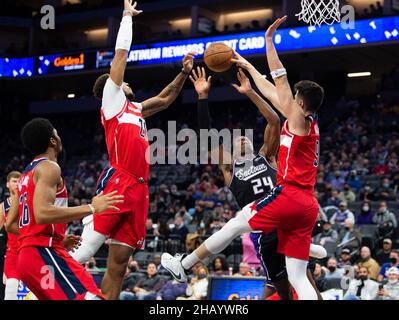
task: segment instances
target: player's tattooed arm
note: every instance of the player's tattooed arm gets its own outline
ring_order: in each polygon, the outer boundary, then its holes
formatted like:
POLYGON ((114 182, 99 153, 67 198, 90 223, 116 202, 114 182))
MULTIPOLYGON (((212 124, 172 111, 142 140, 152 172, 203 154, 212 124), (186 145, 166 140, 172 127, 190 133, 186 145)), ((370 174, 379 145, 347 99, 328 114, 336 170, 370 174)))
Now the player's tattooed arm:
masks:
POLYGON ((11 206, 9 210, 5 226, 7 232, 17 235, 19 235, 19 226, 18 222, 19 214, 19 208, 18 193, 16 189, 12 189, 14 190, 11 190, 11 206))
POLYGON ((112 204, 122 203, 123 196, 115 195, 116 191, 110 193, 105 195, 99 195, 93 198, 91 204, 73 207, 61 207, 54 205, 56 197, 57 189, 61 181, 61 169, 57 163, 50 161, 45 161, 36 168, 34 173, 35 185, 35 191, 33 197, 33 208, 36 222, 39 224, 47 224, 66 223, 83 218, 93 213, 100 213, 109 210, 113 210, 118 211, 119 209, 112 204))
MULTIPOLYGON (((302 108, 296 103, 286 74, 274 79, 276 87, 279 103, 274 106, 287 118, 290 131, 296 134, 305 135, 307 130, 307 123, 305 118, 305 114, 302 108)), ((269 67, 271 72, 284 68, 282 63, 279 58, 277 51, 274 45, 273 38, 274 34, 277 29, 287 18, 287 16, 277 19, 268 29, 265 34, 266 40, 266 50, 269 67)))
POLYGON ((124 77, 124 73, 126 68, 127 59, 132 40, 132 17, 141 14, 142 10, 136 10, 137 2, 132 5, 132 0, 124 0, 124 9, 123 16, 118 33, 116 42, 115 51, 115 55, 111 65, 110 73, 110 77, 116 85, 121 86, 123 82, 124 77))
POLYGON ((142 114, 144 118, 148 117, 167 108, 173 103, 179 94, 185 82, 193 67, 193 61, 194 57, 197 53, 193 51, 187 54, 183 59, 183 69, 172 82, 165 87, 157 96, 153 97, 142 102, 142 114))

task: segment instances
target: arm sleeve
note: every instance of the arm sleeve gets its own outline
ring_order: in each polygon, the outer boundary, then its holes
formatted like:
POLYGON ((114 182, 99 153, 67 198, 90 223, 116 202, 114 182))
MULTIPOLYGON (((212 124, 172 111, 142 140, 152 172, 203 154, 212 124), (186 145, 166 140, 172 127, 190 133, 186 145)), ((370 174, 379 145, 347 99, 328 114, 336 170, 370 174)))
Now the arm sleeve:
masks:
POLYGON ((103 93, 102 104, 103 111, 106 121, 117 115, 122 109, 126 101, 126 97, 121 87, 117 85, 113 82, 111 78, 108 78, 104 87, 103 93))

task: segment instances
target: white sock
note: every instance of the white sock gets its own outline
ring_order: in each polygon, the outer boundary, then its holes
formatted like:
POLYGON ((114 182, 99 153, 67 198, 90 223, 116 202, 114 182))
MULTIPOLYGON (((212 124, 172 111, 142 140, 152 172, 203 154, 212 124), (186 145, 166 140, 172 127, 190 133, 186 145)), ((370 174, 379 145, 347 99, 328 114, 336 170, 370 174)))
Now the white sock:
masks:
POLYGON ((188 270, 193 266, 200 261, 200 259, 196 253, 195 254, 195 251, 193 252, 187 256, 182 260, 182 265, 185 270, 188 270))
POLYGON ((77 261, 82 264, 87 262, 90 258, 94 256, 108 237, 94 230, 94 225, 92 217, 90 217, 91 219, 84 220, 84 227, 83 232, 81 236, 82 240, 81 246, 73 252, 70 252, 70 255, 77 261))
POLYGON ((299 300, 318 300, 317 294, 315 290, 307 277, 307 266, 308 262, 307 261, 294 258, 290 257, 286 257, 286 267, 289 281, 295 290, 298 295, 299 300))
MULTIPOLYGON (((216 254, 221 252, 237 237, 252 230, 248 223, 246 216, 242 212, 238 212, 235 218, 233 218, 227 222, 225 226, 221 229, 209 237, 204 243, 207 250, 212 254, 216 254)), ((184 269, 189 270, 193 266, 200 260, 197 254, 194 252, 182 260, 182 264, 184 269)))
POLYGON ((17 296, 19 284, 19 280, 14 278, 9 278, 11 279, 7 279, 5 283, 5 291, 4 300, 17 300, 17 296))
POLYGON ((319 245, 311 244, 310 247, 310 256, 317 259, 324 259, 326 256, 327 258, 327 252, 325 248, 319 245))

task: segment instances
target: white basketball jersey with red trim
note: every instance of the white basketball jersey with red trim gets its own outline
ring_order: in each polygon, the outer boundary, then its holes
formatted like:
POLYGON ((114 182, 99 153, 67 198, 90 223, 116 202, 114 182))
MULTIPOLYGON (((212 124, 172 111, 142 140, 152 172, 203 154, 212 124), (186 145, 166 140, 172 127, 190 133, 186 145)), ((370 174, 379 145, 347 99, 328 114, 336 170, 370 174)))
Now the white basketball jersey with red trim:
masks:
POLYGON ((316 182, 317 168, 319 163, 320 145, 320 139, 319 128, 316 120, 312 117, 308 115, 307 119, 311 122, 308 135, 304 136, 298 136, 289 131, 288 126, 288 121, 286 120, 282 128, 281 132, 280 147, 278 155, 278 163, 277 184, 283 185, 286 184, 297 186, 301 188, 313 190, 316 182))
POLYGON ((146 124, 141 112, 142 107, 140 103, 132 103, 126 99, 126 101, 121 111, 115 116, 107 120, 104 115, 103 110, 101 110, 101 120, 104 128, 110 164, 113 167, 123 169, 136 176, 148 179, 149 167, 148 154, 149 156, 149 147, 146 124))

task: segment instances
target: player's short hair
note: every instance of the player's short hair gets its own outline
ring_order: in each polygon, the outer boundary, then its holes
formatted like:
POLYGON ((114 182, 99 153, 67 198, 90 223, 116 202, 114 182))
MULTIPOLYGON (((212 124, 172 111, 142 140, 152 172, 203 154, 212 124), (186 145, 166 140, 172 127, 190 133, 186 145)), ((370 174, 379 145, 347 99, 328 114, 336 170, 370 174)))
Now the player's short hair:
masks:
POLYGON ((30 121, 23 126, 21 133, 21 137, 23 145, 27 150, 36 155, 43 153, 48 149, 51 137, 54 137, 54 127, 48 119, 40 118, 35 118, 30 121))
POLYGON ((313 113, 316 113, 320 107, 323 101, 324 97, 324 89, 320 85, 315 82, 308 80, 304 80, 295 84, 294 89, 298 94, 304 101, 306 111, 309 111, 313 113))
POLYGON ((7 182, 10 182, 11 179, 19 179, 21 175, 22 174, 18 171, 10 171, 12 172, 8 173, 7 178, 7 182))
POLYGON ((107 73, 108 74, 104 74, 98 77, 95 82, 93 88, 93 93, 95 98, 99 100, 102 100, 104 87, 106 82, 108 79, 110 75, 107 73))

